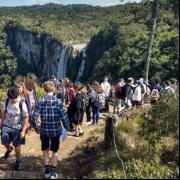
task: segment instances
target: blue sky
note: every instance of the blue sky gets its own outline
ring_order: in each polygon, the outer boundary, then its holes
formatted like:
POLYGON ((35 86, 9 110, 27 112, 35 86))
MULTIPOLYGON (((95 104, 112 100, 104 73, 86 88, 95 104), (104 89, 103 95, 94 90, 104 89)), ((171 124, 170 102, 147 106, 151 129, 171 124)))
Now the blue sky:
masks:
MULTIPOLYGON (((40 4, 40 5, 52 2, 54 3, 66 5, 69 4, 87 4, 97 6, 95 5, 102 6, 107 6, 120 4, 120 1, 118 0, 0 0, 0 6, 18 6, 27 5, 40 4)), ((132 2, 137 1, 135 2, 139 2, 142 0, 133 0, 132 2)), ((129 0, 125 0, 126 3, 129 0)))

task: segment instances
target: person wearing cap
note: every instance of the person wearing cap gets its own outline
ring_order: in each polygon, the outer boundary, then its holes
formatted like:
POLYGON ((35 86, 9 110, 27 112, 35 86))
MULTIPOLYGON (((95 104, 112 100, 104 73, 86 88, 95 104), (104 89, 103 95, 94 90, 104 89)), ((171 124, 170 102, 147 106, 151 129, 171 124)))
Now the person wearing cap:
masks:
POLYGON ((132 98, 132 107, 137 106, 135 107, 139 107, 141 104, 142 97, 141 94, 141 89, 142 81, 138 80, 137 84, 138 84, 134 91, 134 94, 132 98))
POLYGON ((105 93, 105 99, 106 97, 105 104, 105 109, 104 109, 107 113, 109 111, 109 107, 108 103, 110 99, 111 91, 111 86, 109 82, 108 81, 108 76, 104 76, 104 80, 101 84, 101 86, 105 93))
POLYGON ((170 78, 169 81, 171 82, 171 86, 174 90, 174 92, 177 92, 178 90, 177 81, 178 80, 174 78, 170 78))

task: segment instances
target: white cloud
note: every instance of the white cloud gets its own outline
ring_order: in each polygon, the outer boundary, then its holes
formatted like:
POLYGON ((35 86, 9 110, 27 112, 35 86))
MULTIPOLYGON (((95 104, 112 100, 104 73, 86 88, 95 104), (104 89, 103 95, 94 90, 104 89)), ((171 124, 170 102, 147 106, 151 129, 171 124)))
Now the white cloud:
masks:
POLYGON ((27 5, 32 5, 37 4, 42 5, 48 3, 57 3, 57 0, 27 0, 27 5))
MULTIPOLYGON (((97 1, 98 2, 94 5, 103 6, 110 6, 114 5, 121 4, 120 0, 101 0, 97 1)), ((124 3, 127 3, 128 1, 133 2, 139 2, 142 0, 124 0, 124 3)))
POLYGON ((97 1, 98 2, 94 5, 102 6, 106 6, 117 5, 119 2, 119 0, 101 0, 97 1))

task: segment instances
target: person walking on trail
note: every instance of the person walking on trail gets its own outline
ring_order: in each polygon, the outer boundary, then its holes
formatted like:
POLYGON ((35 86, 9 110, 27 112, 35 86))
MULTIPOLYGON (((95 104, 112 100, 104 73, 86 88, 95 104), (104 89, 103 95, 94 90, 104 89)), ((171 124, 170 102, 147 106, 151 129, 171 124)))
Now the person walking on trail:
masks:
POLYGON ((21 168, 21 162, 20 158, 21 150, 21 145, 26 143, 25 142, 25 134, 28 123, 28 118, 29 120, 27 107, 25 103, 19 96, 19 91, 16 87, 12 87, 8 89, 7 96, 8 97, 5 101, 3 109, 2 118, 1 122, 0 123, 1 135, 1 139, 2 143, 5 147, 7 150, 4 156, 6 160, 15 147, 16 162, 15 163, 15 170, 20 170, 21 168))
POLYGON ((50 77, 50 81, 54 82, 55 86, 55 91, 52 93, 57 96, 58 99, 61 99, 62 102, 64 102, 65 92, 65 88, 62 81, 64 80, 57 80, 55 75, 51 75, 50 77))
POLYGON ((29 120, 30 126, 29 125, 28 130, 32 129, 31 128, 31 119, 35 105, 37 101, 36 89, 35 85, 35 81, 33 79, 27 78, 26 78, 24 83, 25 87, 27 90, 27 96, 25 101, 27 106, 29 116, 29 120))
POLYGON ((38 134, 40 134, 41 145, 41 149, 43 152, 44 169, 43 173, 45 177, 45 178, 56 179, 59 177, 56 173, 56 168, 58 160, 58 153, 60 141, 60 137, 62 134, 62 127, 61 122, 66 130, 69 130, 70 127, 68 118, 67 113, 63 105, 61 100, 54 96, 53 93, 55 89, 55 84, 51 81, 46 81, 43 85, 44 90, 46 94, 43 98, 38 101, 35 107, 32 118, 32 126, 38 134), (49 155, 49 150, 52 151, 51 167, 51 171, 50 172, 49 163, 50 160, 49 155), (41 123, 39 128, 38 124, 38 118, 40 115, 40 119, 41 123))
POLYGON ((142 92, 141 94, 142 90, 142 86, 141 88, 142 84, 142 81, 139 80, 137 83, 137 87, 135 88, 133 97, 132 98, 132 107, 137 106, 135 107, 140 107, 141 106, 142 96, 142 92))
MULTIPOLYGON (((121 103, 121 97, 119 97, 115 92, 114 96, 113 111, 114 114, 117 112, 118 115, 120 113, 121 103), (117 107, 117 111, 116 110, 117 107)), ((123 78, 119 78, 119 82, 118 83, 114 85, 114 91, 116 92, 118 89, 119 88, 123 86, 124 84, 124 79, 123 78)))
POLYGON ((72 108, 72 123, 74 124, 75 132, 74 137, 80 137, 84 135, 84 132, 81 126, 82 115, 83 117, 82 113, 85 113, 82 111, 83 107, 83 100, 84 98, 82 92, 81 94, 82 87, 79 83, 74 86, 75 93, 75 97, 72 103, 71 102, 72 108))
POLYGON ((125 105, 125 109, 128 109, 132 107, 131 98, 131 91, 134 90, 133 83, 133 78, 128 78, 128 80, 126 84, 122 87, 122 95, 121 99, 122 97, 121 101, 123 105, 124 104, 125 105))
POLYGON ((105 112, 109 112, 109 107, 108 103, 110 99, 111 93, 111 86, 109 82, 108 81, 108 76, 104 76, 104 80, 101 84, 101 86, 105 93, 105 106, 104 110, 105 112))

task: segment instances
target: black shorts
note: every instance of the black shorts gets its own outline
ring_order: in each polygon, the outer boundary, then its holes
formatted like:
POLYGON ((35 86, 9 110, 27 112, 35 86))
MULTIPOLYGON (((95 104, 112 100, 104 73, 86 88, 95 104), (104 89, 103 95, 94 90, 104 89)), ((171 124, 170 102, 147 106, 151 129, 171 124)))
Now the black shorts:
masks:
POLYGON ((78 120, 72 120, 72 123, 75 125, 80 125, 81 122, 78 120))
POLYGON ((51 151, 56 152, 58 151, 60 142, 60 137, 48 137, 44 135, 40 135, 41 143, 41 150, 44 151, 49 148, 51 151))

